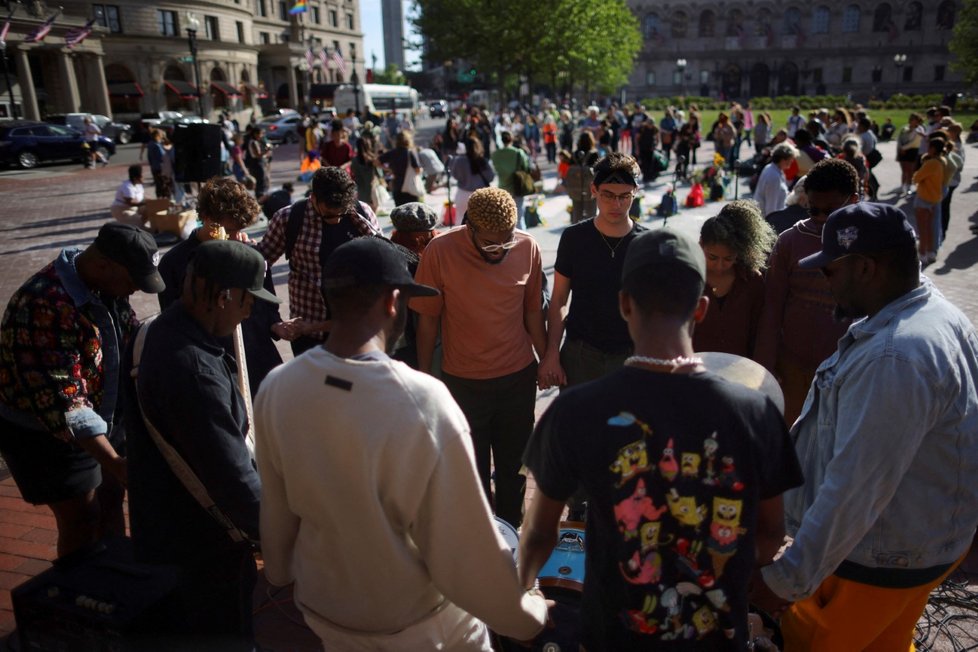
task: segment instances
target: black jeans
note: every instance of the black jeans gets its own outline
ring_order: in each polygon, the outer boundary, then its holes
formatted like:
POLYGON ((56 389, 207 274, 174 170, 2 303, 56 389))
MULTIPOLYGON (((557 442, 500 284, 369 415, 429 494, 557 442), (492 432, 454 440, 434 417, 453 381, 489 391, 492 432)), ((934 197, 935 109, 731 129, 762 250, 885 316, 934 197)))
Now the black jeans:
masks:
POLYGON ((533 429, 536 392, 536 362, 521 370, 505 376, 489 379, 466 379, 443 373, 443 380, 468 420, 475 451, 477 469, 486 495, 490 499, 491 465, 495 470, 495 514, 517 528, 522 520, 522 509, 525 490, 525 477, 520 474, 523 453, 533 429))

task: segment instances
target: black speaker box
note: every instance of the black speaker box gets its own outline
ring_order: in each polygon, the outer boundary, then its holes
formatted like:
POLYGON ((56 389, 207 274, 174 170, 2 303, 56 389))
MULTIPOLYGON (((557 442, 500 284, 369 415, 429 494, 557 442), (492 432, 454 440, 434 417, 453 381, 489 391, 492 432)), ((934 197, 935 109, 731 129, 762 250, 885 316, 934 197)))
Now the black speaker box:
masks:
POLYGON ((220 176, 222 172, 220 147, 223 136, 220 125, 201 123, 192 123, 188 124, 177 124, 171 137, 175 152, 175 171, 177 182, 204 182, 216 176, 220 176))

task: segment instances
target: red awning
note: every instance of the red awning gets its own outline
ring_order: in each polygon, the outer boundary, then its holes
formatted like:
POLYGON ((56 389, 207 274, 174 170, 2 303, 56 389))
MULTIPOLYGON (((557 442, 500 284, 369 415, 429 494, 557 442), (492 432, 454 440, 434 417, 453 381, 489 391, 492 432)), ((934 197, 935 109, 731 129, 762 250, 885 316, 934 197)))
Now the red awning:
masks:
POLYGON ((216 89, 228 96, 237 96, 241 94, 234 86, 225 81, 211 80, 211 87, 216 89))
POLYGON ((110 96, 117 97, 143 97, 144 93, 138 83, 132 82, 109 82, 107 85, 110 96))
POLYGON ((197 89, 191 84, 182 80, 165 80, 164 83, 167 88, 174 93, 185 99, 193 98, 198 96, 197 89))
POLYGON ((244 85, 248 91, 258 99, 265 99, 269 96, 265 89, 249 84, 245 83, 244 85))

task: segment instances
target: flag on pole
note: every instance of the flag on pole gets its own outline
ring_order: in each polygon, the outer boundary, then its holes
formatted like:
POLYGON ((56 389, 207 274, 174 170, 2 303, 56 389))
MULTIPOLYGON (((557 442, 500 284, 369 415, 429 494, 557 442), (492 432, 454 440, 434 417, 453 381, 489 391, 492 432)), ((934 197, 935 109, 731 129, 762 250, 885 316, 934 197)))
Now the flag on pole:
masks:
POLYGON ((308 8, 307 0, 297 0, 293 6, 289 11, 289 15, 295 15, 307 12, 308 8))
POLYGON ((336 46, 330 56, 340 74, 345 77, 346 75, 346 64, 342 54, 339 46, 336 46))
POLYGON ((306 51, 305 56, 310 69, 314 68, 315 61, 315 57, 313 51, 310 46, 306 51))
POLYGON ((60 13, 55 13, 32 31, 23 41, 27 43, 34 43, 41 42, 48 34, 52 28, 55 20, 60 13))
POLYGON ((320 48, 318 55, 324 71, 328 68, 328 63, 329 57, 326 48, 320 48))
POLYGON ((81 43, 91 34, 96 19, 92 18, 80 28, 69 30, 64 36, 66 47, 72 48, 81 43))
POLYGON ((12 12, 8 14, 8 17, 3 27, 0 31, 0 47, 4 47, 7 36, 10 28, 12 17, 12 12))

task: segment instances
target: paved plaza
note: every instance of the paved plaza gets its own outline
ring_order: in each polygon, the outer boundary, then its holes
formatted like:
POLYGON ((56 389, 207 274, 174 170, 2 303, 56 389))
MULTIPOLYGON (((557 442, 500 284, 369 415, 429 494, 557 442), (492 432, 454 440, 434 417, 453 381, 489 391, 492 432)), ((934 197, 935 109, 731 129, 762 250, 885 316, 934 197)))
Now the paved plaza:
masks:
MULTIPOLYGON (((11 295, 29 276, 51 261, 62 247, 90 244, 103 224, 110 220, 108 209, 116 189, 126 176, 125 163, 116 163, 99 170, 61 167, 24 174, 13 170, 0 172, 0 305, 5 306, 11 295)), ((10 478, 0 480, 0 637, 14 630, 9 589, 47 568, 55 552, 56 527, 49 510, 25 505, 10 478)), ((978 323, 978 239, 969 228, 978 223, 978 149, 968 145, 968 158, 961 185, 954 195, 950 230, 936 262, 925 271, 943 293, 966 314, 973 323, 978 323)), ((318 649, 317 642, 291 621, 299 616, 293 611, 283 612, 289 601, 286 592, 270 593, 255 600, 262 608, 256 620, 261 645, 274 649, 318 649)), ((569 221, 567 196, 544 194, 540 211, 546 224, 530 230, 542 246, 545 268, 551 274, 559 236, 569 221)), ((881 182, 880 199, 909 210, 905 200, 897 200, 899 169, 893 159, 894 143, 880 144, 886 160, 875 171, 881 182)), ((286 181, 294 181, 300 164, 297 145, 278 147, 272 169, 272 189, 286 181)), ((696 235, 704 219, 715 214, 722 204, 711 203, 669 218, 668 223, 696 235)), ((643 221, 655 227, 663 219, 647 217, 666 190, 667 177, 647 187, 642 198, 643 221)), ((138 293, 131 302, 141 318, 159 312, 156 297, 138 293)), ((287 265, 283 259, 272 268, 279 296, 287 301, 287 265)), ((447 195, 444 187, 427 196, 427 202, 441 212, 447 195)), ((544 188, 551 191, 556 183, 554 168, 544 166, 544 188)), ((554 397, 553 389, 538 396, 538 412, 554 397)), ((712 156, 712 144, 706 143, 699 156, 702 162, 712 156)), ((681 203, 690 189, 685 184, 676 192, 681 203)), ((741 179, 739 196, 750 196, 746 182, 741 179)), ((944 642, 923 649, 957 649, 944 642)), ((249 230, 256 239, 262 237, 262 225, 249 230)), ((380 222, 388 233, 391 229, 390 220, 383 215, 380 222)), ((287 345, 279 345, 286 360, 292 357, 287 345)), ((978 573, 978 564, 969 560, 969 569, 978 573)), ((296 182, 297 194, 304 192, 305 186, 296 182)), ((288 307, 283 305, 283 316, 288 317, 288 307)))

